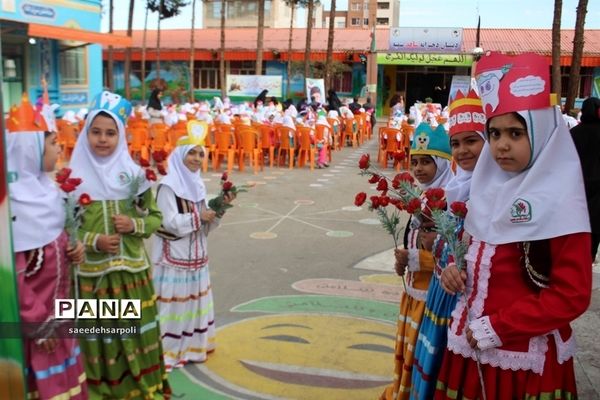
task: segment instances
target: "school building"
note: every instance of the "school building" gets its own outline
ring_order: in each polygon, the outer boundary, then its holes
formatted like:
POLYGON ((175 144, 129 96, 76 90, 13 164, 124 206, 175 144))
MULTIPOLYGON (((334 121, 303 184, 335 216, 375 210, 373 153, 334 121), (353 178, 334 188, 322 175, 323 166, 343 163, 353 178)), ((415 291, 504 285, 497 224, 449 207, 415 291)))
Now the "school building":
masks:
MULTIPOLYGON (((430 96, 435 102, 447 103, 452 77, 456 75, 470 75, 474 59, 472 53, 476 45, 476 28, 387 28, 375 30, 375 37, 366 29, 336 29, 332 56, 341 66, 334 80, 333 88, 342 97, 350 97, 368 92, 376 92, 379 115, 387 113, 389 99, 396 93, 404 95, 408 105, 430 96), (423 30, 436 33, 433 39, 423 36, 423 30)), ((303 67, 306 29, 293 29, 292 50, 288 55, 288 29, 264 28, 264 62, 261 72, 255 69, 257 28, 228 28, 226 32, 226 74, 243 75, 263 74, 283 77, 283 98, 287 92, 287 62, 292 61, 291 91, 294 100, 303 95, 303 67)), ((169 91, 176 95, 189 91, 190 29, 162 30, 160 48, 161 78, 169 83, 169 91)), ((195 29, 194 92, 196 99, 209 99, 220 94, 219 65, 220 29, 195 29)), ((480 47, 485 51, 499 51, 510 54, 533 52, 546 56, 551 60, 551 29, 480 29, 480 47)), ((156 76, 156 30, 147 30, 146 45, 146 77, 141 77, 141 65, 143 41, 143 30, 133 31, 132 56, 132 97, 139 100, 142 80, 147 86, 156 76)), ((588 97, 600 89, 600 30, 587 30, 578 93, 580 98, 588 97)), ((572 57, 573 30, 563 30, 561 40, 561 70, 563 82, 562 96, 566 97, 567 83, 572 57)), ((313 62, 326 62, 328 29, 313 29, 310 56, 313 62)), ((115 48, 115 84, 118 91, 123 91, 123 70, 124 48, 115 48)), ((318 64, 313 72, 319 77, 318 64)), ((187 101, 187 96, 180 96, 180 101, 187 101)), ((108 59, 105 46, 104 63, 108 59)))
POLYGON ((46 0, 42 2, 25 0, 1 0, 0 5, 0 19, 2 58, 2 81, 3 105, 5 112, 11 105, 19 103, 23 92, 27 93, 32 103, 41 95, 41 78, 44 74, 48 85, 50 101, 61 104, 59 112, 88 106, 91 99, 102 90, 102 46, 114 45, 127 46, 131 45, 131 39, 121 35, 112 35, 100 33, 101 19, 101 0, 46 0))

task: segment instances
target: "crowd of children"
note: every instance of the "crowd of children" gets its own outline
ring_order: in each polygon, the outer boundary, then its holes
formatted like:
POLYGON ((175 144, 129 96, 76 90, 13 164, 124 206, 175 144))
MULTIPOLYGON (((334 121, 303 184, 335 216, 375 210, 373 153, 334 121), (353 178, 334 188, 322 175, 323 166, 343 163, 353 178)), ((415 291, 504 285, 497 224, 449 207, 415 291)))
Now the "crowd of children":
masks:
MULTIPOLYGON (((411 170, 421 189, 444 188, 447 204, 456 201, 468 202, 468 213, 460 236, 468 246, 464 265, 459 265, 432 222, 413 216, 405 229, 404 249, 395 249, 396 272, 406 278, 397 321, 393 381, 381 395, 381 399, 571 399, 577 397, 573 360, 575 344, 570 322, 587 309, 591 295, 591 246, 590 221, 580 160, 559 109, 550 103, 548 68, 542 57, 529 54, 513 57, 492 53, 479 60, 475 71, 479 92, 458 93, 449 106, 445 124, 418 124, 411 150, 411 170)), ((142 169, 129 155, 125 128, 132 111, 129 101, 105 91, 92 101, 60 189, 79 200, 85 212, 75 237, 65 225, 72 210, 65 206, 65 195, 46 174, 53 171, 60 152, 52 122, 35 121, 30 104, 22 104, 21 113, 9 116, 7 139, 10 201, 22 321, 36 324, 36 329, 24 340, 29 398, 170 398, 168 371, 191 362, 203 362, 215 347, 214 311, 209 271, 207 237, 224 216, 207 207, 206 189, 200 174, 209 126, 205 123, 190 124, 187 135, 179 138, 168 159, 168 172, 153 192, 153 171, 142 169), (54 319, 53 299, 75 296, 79 299, 141 299, 142 314, 137 335, 56 338, 61 322, 54 319), (143 240, 152 237, 152 255, 146 252, 143 240)), ((253 112, 216 100, 217 117, 225 119, 232 113, 271 122, 275 119, 295 131, 300 114, 294 105, 262 104, 266 99, 257 99, 253 112)), ((302 124, 331 126, 323 110, 307 108, 300 117, 302 124)), ((158 92, 153 93, 151 106, 137 111, 157 120, 168 120, 158 92)), ((187 106, 186 113, 205 121, 212 117, 207 103, 187 106)), ((235 194, 225 194, 223 202, 232 203, 235 194)), ((326 165, 327 159, 320 154, 319 163, 326 165)), ((341 116, 351 111, 340 106, 341 116)))

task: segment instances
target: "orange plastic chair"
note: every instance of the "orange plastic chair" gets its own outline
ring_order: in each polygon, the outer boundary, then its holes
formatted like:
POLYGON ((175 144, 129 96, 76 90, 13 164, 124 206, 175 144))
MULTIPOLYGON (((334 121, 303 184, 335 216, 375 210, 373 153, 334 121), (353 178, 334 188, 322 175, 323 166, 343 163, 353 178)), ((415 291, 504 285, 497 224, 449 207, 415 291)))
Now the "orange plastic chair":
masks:
POLYGON ((281 164, 281 158, 287 154, 289 162, 289 169, 293 169, 294 159, 295 143, 297 143, 296 136, 296 132, 292 129, 288 127, 284 126, 277 126, 276 131, 279 143, 278 156, 277 154, 278 162, 278 166, 282 165, 281 164))
POLYGON ((356 121, 357 139, 358 145, 362 145, 364 142, 367 136, 366 131, 366 113, 359 113, 361 114, 356 114, 354 117, 355 123, 356 121))
POLYGON ((167 126, 164 123, 152 124, 149 129, 151 140, 151 148, 153 152, 163 150, 170 152, 171 147, 168 142, 167 126))
POLYGON ((331 129, 326 126, 322 125, 316 125, 315 132, 315 138, 317 142, 321 142, 321 141, 325 142, 323 146, 327 146, 327 152, 329 163, 333 162, 332 161, 332 145, 326 141, 326 134, 329 133, 331 134, 331 129), (329 132, 325 131, 329 130, 329 132))
POLYGON ((147 145, 148 137, 148 131, 143 128, 135 128, 130 131, 130 137, 129 150, 130 154, 134 160, 142 158, 148 160, 149 153, 147 145))
POLYGON ((414 134, 415 127, 408 125, 402 127, 401 131, 402 133, 402 139, 401 147, 404 151, 403 168, 407 170, 410 168, 410 156, 411 140, 414 134))
MULTIPOLYGON (((401 143, 403 143, 402 134, 400 130, 392 128, 383 128, 381 131, 382 138, 387 137, 385 140, 385 149, 380 160, 381 166, 383 168, 387 168, 387 162, 390 155, 393 158, 396 153, 401 150, 401 143), (400 140, 397 139, 397 135, 400 135, 400 140)), ((394 160, 394 166, 398 172, 400 169, 400 163, 394 160)))
MULTIPOLYGON (((268 151, 269 157, 269 166, 273 168, 274 152, 275 147, 272 139, 274 139, 274 128, 270 126, 261 124, 260 129, 260 146, 263 152, 268 151)), ((260 159, 262 166, 264 163, 263 156, 260 159)))
POLYGON ((178 125, 175 125, 169 129, 167 133, 171 149, 174 149, 179 138, 187 135, 187 127, 183 128, 183 129, 175 127, 178 125))
POLYGON ((79 124, 70 124, 65 121, 59 124, 59 120, 58 119, 57 124, 58 133, 57 131, 57 141, 61 148, 61 160, 65 161, 69 160, 73 151, 79 132, 79 124))
POLYGON ((231 125, 221 124, 215 134, 215 148, 213 154, 213 170, 217 171, 220 165, 222 156, 227 156, 227 170, 230 174, 231 170, 232 172, 236 146, 235 136, 231 125))
POLYGON ((311 143, 311 134, 312 128, 309 127, 299 126, 297 130, 299 146, 298 157, 298 167, 302 167, 306 164, 307 158, 310 164, 310 170, 313 171, 314 170, 315 158, 316 147, 311 143))
POLYGON ((342 147, 347 145, 348 141, 350 140, 353 148, 358 147, 357 134, 358 129, 357 128, 357 124, 355 118, 346 118, 344 122, 344 130, 342 136, 342 147))
POLYGON ((259 131, 249 125, 239 129, 240 142, 238 144, 238 164, 240 172, 244 171, 245 162, 247 155, 250 162, 250 166, 253 168, 254 174, 257 174, 259 166, 259 157, 261 150, 258 145, 259 131))
POLYGON ((326 118, 329 123, 332 129, 333 145, 334 150, 340 150, 342 149, 342 145, 341 136, 342 135, 341 128, 339 120, 338 120, 334 118, 326 118))

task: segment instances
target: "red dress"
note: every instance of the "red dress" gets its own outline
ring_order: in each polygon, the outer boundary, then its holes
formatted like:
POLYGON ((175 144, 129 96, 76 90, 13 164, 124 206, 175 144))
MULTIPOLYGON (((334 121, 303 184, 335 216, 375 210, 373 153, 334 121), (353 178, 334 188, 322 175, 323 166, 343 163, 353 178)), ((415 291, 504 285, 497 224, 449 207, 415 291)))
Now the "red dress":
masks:
MULTIPOLYGON (((592 278, 589 233, 578 233, 548 239, 546 260, 551 260, 550 281, 548 288, 541 289, 531 282, 524 267, 522 243, 512 243, 495 246, 473 239, 467 255, 467 279, 465 295, 461 296, 453 313, 448 334, 448 342, 439 376, 435 399, 481 399, 481 388, 476 359, 480 361, 487 399, 572 399, 577 397, 573 360, 576 351, 574 337, 569 323, 585 311, 590 303, 592 278), (465 332, 468 325, 482 350, 475 352, 467 342, 465 332)), ((531 253, 529 258, 540 260, 544 257, 531 253)))

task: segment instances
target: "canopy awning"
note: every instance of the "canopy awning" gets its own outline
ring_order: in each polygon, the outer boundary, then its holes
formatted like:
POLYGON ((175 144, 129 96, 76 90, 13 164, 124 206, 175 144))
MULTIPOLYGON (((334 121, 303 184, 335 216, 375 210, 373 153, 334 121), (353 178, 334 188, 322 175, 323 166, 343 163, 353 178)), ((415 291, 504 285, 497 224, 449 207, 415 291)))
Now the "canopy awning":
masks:
POLYGON ((28 35, 34 37, 55 39, 69 41, 74 41, 88 43, 96 43, 108 46, 130 47, 132 43, 132 38, 127 36, 104 33, 101 33, 78 29, 54 26, 41 24, 29 23, 28 26, 28 35))

